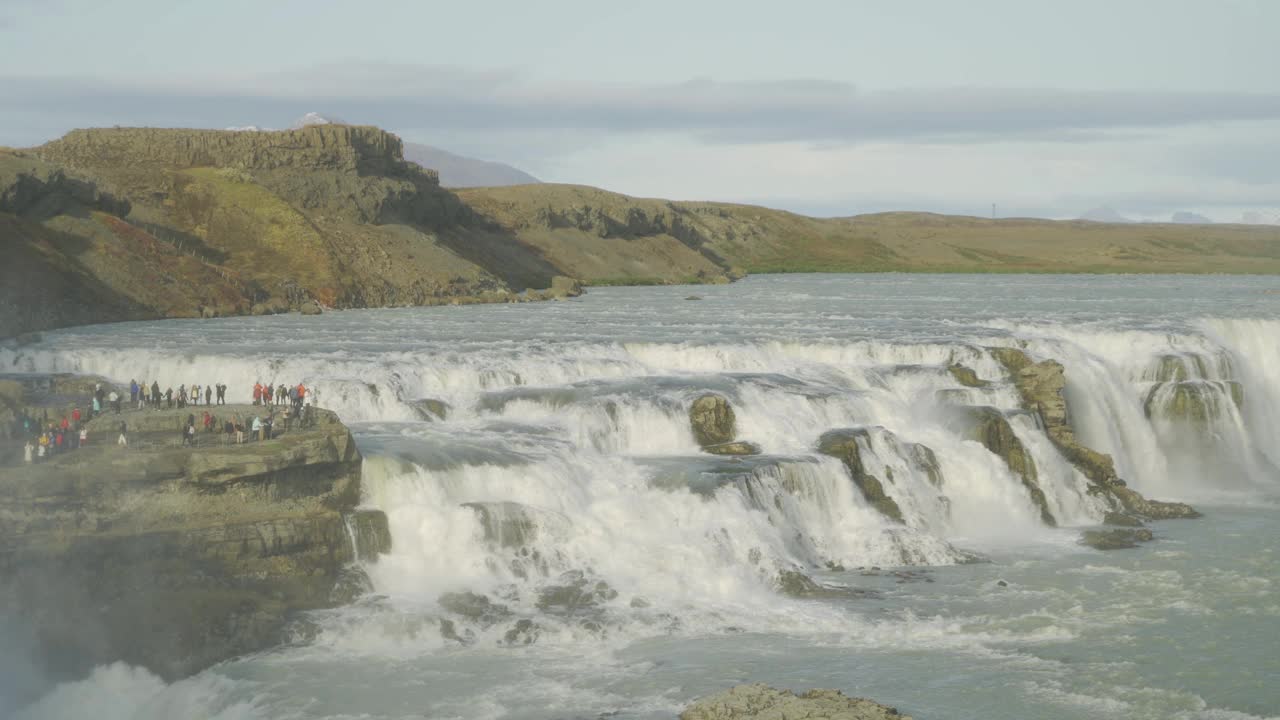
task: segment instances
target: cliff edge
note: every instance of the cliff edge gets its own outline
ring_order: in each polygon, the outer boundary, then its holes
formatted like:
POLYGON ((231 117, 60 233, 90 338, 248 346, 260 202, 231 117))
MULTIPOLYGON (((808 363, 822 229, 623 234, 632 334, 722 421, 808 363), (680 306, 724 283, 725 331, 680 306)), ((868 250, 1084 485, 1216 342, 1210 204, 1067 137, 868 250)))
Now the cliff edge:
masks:
MULTIPOLYGON (((347 428, 329 411, 315 409, 313 422, 263 442, 232 444, 224 434, 199 432, 195 448, 181 446, 180 428, 190 409, 136 411, 100 416, 89 423, 89 445, 32 465, 0 467, 0 616, 23 628, 30 658, 50 678, 78 677, 97 664, 121 660, 145 667, 169 679, 185 676, 224 659, 274 646, 286 639, 288 625, 298 612, 346 604, 363 589, 356 554, 369 558, 389 548, 386 518, 380 512, 358 510, 362 458, 347 428), (128 424, 129 448, 116 445, 121 421, 128 424)), ((261 408, 227 406, 212 408, 220 417, 249 416, 261 408)))

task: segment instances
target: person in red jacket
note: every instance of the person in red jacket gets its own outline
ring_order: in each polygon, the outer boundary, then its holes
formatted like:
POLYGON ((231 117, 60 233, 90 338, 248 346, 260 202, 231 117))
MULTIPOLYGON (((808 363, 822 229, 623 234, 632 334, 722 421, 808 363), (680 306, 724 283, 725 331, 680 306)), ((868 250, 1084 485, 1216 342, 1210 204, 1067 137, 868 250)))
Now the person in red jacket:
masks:
POLYGON ((262 385, 259 383, 255 383, 253 393, 253 405, 259 405, 261 401, 262 395, 262 385))

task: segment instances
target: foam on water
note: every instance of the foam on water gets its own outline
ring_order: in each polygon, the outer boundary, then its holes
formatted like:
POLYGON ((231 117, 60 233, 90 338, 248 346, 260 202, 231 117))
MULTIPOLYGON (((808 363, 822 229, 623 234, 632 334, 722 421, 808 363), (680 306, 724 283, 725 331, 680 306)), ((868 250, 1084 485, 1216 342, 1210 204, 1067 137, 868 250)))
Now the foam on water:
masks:
MULTIPOLYGON (((377 593, 350 607, 314 615, 318 636, 299 647, 248 660, 235 667, 285 669, 320 664, 341 677, 345 664, 405 663, 434 672, 454 661, 504 669, 503 684, 448 690, 432 706, 440 717, 553 716, 554 698, 584 711, 627 709, 630 717, 669 717, 682 691, 566 678, 597 673, 633 648, 683 637, 692 656, 707 638, 749 636, 873 651, 926 650, 1029 661, 1008 649, 1078 643, 1102 627, 1131 631, 1152 622, 1154 608, 1128 598, 1158 595, 1170 613, 1212 615, 1219 611, 1173 567, 1156 573, 1100 565, 1075 544, 1075 532, 1046 527, 1023 481, 957 423, 957 405, 993 407, 1005 415, 1034 462, 1049 510, 1063 527, 1097 524, 1106 508, 1027 411, 989 346, 1016 346, 1065 366, 1071 423, 1083 443, 1113 455, 1120 475, 1152 498, 1267 503, 1280 487, 1280 321, 1257 318, 1253 303, 1191 278, 1122 284, 1112 279, 1011 278, 999 286, 982 279, 759 278, 728 288, 708 288, 703 303, 680 303, 678 289, 603 289, 573 303, 337 313, 317 318, 286 317, 100 326, 52 333, 36 346, 0 349, 0 367, 9 372, 71 371, 172 384, 227 382, 234 401, 255 382, 306 382, 316 400, 352 423, 365 458, 364 503, 388 514, 394 549, 367 567, 377 593), (973 552, 1038 565, 1062 561, 1061 576, 1108 584, 1121 603, 1086 589, 1055 585, 999 590, 992 575, 981 587, 1032 604, 990 611, 954 600, 931 606, 883 587, 887 600, 868 600, 858 568, 913 565, 968 577, 990 565, 955 567, 973 552), (724 459, 701 453, 689 425, 688 406, 707 391, 724 395, 734 407, 738 437, 759 445, 763 456, 724 459), (816 453, 817 439, 832 429, 856 429, 863 465, 900 507, 905 523, 890 521, 867 503, 840 461, 816 453), (787 596, 781 582, 795 570, 828 583, 819 599, 787 596), (511 657, 523 651, 563 670, 531 676, 511 657), (1179 392, 1203 396, 1204 418, 1179 415, 1179 392), (957 363, 973 369, 986 385, 964 388, 946 368, 957 363), (426 419, 414 404, 428 398, 448 403, 447 419, 426 419), (461 610, 449 594, 468 593, 502 612, 461 610), (1206 297, 1172 313, 1168 298, 1186 296, 1186 282, 1206 297), (590 670, 553 657, 581 658, 588 648, 603 655, 590 670), (543 703, 545 709, 520 708, 513 687, 543 703)), ((63 685, 27 711, 27 717, 57 717, 72 699, 120 697, 136 717, 153 717, 152 707, 230 718, 279 712, 298 676, 263 691, 254 679, 208 673, 168 687, 139 670, 112 665, 79 684, 63 685)), ((1026 679, 1023 695, 1100 715, 1214 717, 1186 698, 1145 702, 1119 697, 1115 685, 1073 674, 1064 682, 1026 679)), ((1214 577, 1264 617, 1269 576, 1214 577)), ((296 717, 344 716, 313 707, 296 717)), ((1166 551, 1160 563, 1187 563, 1188 557, 1166 551)), ((379 717, 398 717, 390 699, 379 717)))

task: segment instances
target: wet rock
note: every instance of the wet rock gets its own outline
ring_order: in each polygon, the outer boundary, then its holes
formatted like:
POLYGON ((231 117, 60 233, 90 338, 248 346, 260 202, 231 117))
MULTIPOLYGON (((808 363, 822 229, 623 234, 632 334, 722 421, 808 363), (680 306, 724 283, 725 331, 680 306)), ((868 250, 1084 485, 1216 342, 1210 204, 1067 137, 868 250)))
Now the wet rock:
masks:
POLYGON ((1200 380, 1159 384, 1151 388, 1144 404, 1144 410, 1147 417, 1192 423, 1202 426, 1223 415, 1225 411, 1223 404, 1228 399, 1239 408, 1243 408, 1244 394, 1242 383, 1234 381, 1208 381, 1200 380))
POLYGON ((1038 472, 1033 458, 1017 436, 1005 415, 993 407, 966 407, 964 413, 966 438, 980 442, 991 452, 1001 458, 1020 480, 1029 493, 1034 504, 1038 507, 1042 521, 1048 526, 1056 526, 1057 522, 1049 508, 1047 499, 1038 481, 1038 472))
POLYGON ((569 615, 573 615, 581 612, 597 610, 600 606, 617 598, 619 594, 604 581, 592 581, 579 571, 572 571, 562 574, 558 579, 558 584, 544 587, 539 592, 537 606, 545 612, 569 615))
POLYGON ((729 456, 747 456, 760 454, 761 450, 759 446, 754 443, 745 441, 736 441, 716 445, 712 445, 703 447, 704 452, 716 455, 729 456))
POLYGON ((827 594, 826 589, 803 573, 795 570, 786 570, 779 573, 776 583, 779 591, 793 597, 813 597, 827 594))
POLYGON ((955 378, 957 382, 966 387, 973 388, 981 388, 989 386, 989 382, 981 380, 977 375, 975 371, 963 365, 957 364, 953 364, 947 367, 949 373, 955 378))
POLYGON ((999 587, 1008 587, 1008 582, 1004 580, 998 580, 996 584, 999 587))
POLYGON ((733 442, 736 432, 736 420, 734 412, 727 399, 722 396, 714 394, 704 394, 694 401, 689 412, 691 426, 696 440, 703 448, 733 442))
POLYGON ((865 699, 851 698, 836 690, 815 689, 798 695, 790 691, 775 689, 762 684, 737 686, 727 691, 695 701, 680 714, 681 720, 912 720, 893 708, 865 699))
POLYGON ((1145 528, 1118 528, 1106 530, 1088 530, 1083 532, 1080 539, 1081 544, 1100 550, 1126 549, 1136 547, 1138 543, 1151 541, 1153 537, 1152 531, 1145 528))
POLYGON ((818 442, 818 452, 841 460, 849 471, 855 484, 868 502, 885 516, 899 523, 904 522, 902 512, 896 501, 886 493, 880 480, 867 472, 862 460, 858 440, 867 441, 868 432, 865 428, 833 430, 823 434, 818 442))
POLYGON ((323 310, 317 302, 313 301, 309 301, 300 305, 298 309, 301 314, 305 316, 313 316, 322 314, 323 310))
POLYGON ((349 565, 341 571, 330 595, 330 601, 337 605, 346 605, 367 594, 371 593, 374 589, 372 583, 365 570, 357 565, 349 565))
POLYGON ((392 542, 387 518, 384 512, 380 510, 361 509, 354 512, 352 516, 352 524, 356 542, 357 558, 363 562, 371 562, 376 560, 378 555, 390 552, 392 542))
POLYGON ((515 623, 515 625, 504 634, 503 644, 511 646, 528 645, 535 643, 543 628, 529 619, 521 619, 515 623))
POLYGON ((1111 526, 1124 527, 1144 527, 1144 522, 1136 516, 1126 513, 1118 511, 1109 511, 1104 514, 1103 524, 1111 526))
POLYGON ((1023 407, 1038 414, 1049 438, 1068 461, 1090 480, 1090 493, 1110 497, 1115 510, 1122 510, 1143 519, 1195 518, 1201 515, 1187 504, 1149 500, 1127 487, 1124 481, 1118 477, 1111 457, 1081 444, 1074 435, 1064 394, 1066 380, 1062 364, 1052 360, 1034 362, 1021 350, 1014 348, 988 348, 989 352, 1001 362, 1010 374, 1021 398, 1023 407))
POLYGON ((420 419, 425 421, 446 420, 450 409, 450 405, 438 399, 425 398, 411 402, 410 405, 420 419))
POLYGON ((685 298, 686 301, 701 301, 703 298, 700 296, 694 295, 690 295, 685 298))
POLYGON ((503 621, 510 617, 512 613, 506 605, 494 603, 486 596, 471 592, 461 592, 459 593, 447 593, 439 597, 438 602, 442 609, 466 619, 483 627, 487 627, 503 621))
POLYGON ((940 488, 943 483, 943 478, 940 465, 933 450, 924 444, 912 443, 909 447, 910 461, 915 468, 925 474, 933 486, 940 488))
POLYGON ((522 547, 532 542, 537 536, 538 526, 526 506, 511 502, 472 502, 461 505, 475 511, 484 529, 486 540, 501 547, 522 547))

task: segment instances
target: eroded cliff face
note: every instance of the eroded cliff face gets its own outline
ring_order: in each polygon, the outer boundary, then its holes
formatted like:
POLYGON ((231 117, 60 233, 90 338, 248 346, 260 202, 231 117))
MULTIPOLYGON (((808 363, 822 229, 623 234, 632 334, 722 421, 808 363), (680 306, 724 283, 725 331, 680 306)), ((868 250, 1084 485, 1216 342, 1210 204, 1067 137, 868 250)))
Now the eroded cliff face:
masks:
MULTIPOLYGON (((358 510, 362 458, 347 428, 330 411, 316 410, 314 427, 294 429, 271 441, 242 445, 224 444, 224 436, 200 432, 197 448, 181 448, 179 429, 189 409, 104 415, 89 424, 90 447, 65 453, 40 465, 0 468, 0 613, 27 630, 32 658, 52 677, 76 677, 97 664, 121 660, 146 667, 168 679, 185 676, 224 659, 284 642, 297 612, 343 604, 362 588, 356 558, 372 559, 387 547, 357 547, 356 537, 381 545, 388 536, 385 515, 358 510), (115 445, 121 419, 129 425, 130 448, 115 445)), ((217 408, 223 418, 237 412, 249 417, 253 407, 217 408)))

